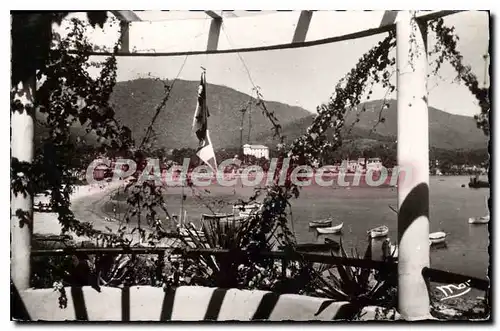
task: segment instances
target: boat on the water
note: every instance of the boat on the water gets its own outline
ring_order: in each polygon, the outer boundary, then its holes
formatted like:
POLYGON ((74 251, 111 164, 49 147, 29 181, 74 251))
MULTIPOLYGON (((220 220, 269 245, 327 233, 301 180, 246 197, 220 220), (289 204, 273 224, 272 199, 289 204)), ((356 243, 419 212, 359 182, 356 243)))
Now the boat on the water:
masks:
POLYGON ((309 227, 313 228, 322 227, 327 227, 331 226, 332 222, 332 218, 326 218, 328 219, 317 220, 309 222, 309 227))
POLYGON ((234 215, 234 213, 216 213, 212 214, 201 214, 202 219, 220 219, 224 218, 233 217, 234 215))
POLYGON ((233 206, 233 214, 247 217, 255 214, 262 208, 262 204, 260 203, 254 203, 252 204, 238 204, 233 206))
POLYGON ((341 224, 332 227, 316 228, 316 230, 318 233, 319 234, 335 234, 341 232, 341 231, 343 227, 343 223, 339 223, 341 224))
POLYGON ((446 233, 444 232, 434 232, 429 234, 429 239, 430 245, 444 243, 446 239, 446 233))
POLYGON ((490 219, 490 215, 486 215, 488 216, 476 217, 470 217, 468 221, 469 224, 485 224, 489 223, 490 219))
POLYGON ((366 232, 369 234, 370 238, 384 237, 388 235, 389 229, 387 226, 383 225, 372 229, 366 232))
POLYGON ((471 177, 468 186, 471 188, 488 188, 490 187, 489 182, 482 180, 479 179, 479 176, 474 176, 476 177, 471 177))
POLYGON ((332 239, 328 238, 324 238, 324 243, 335 249, 339 249, 340 247, 340 243, 332 239))

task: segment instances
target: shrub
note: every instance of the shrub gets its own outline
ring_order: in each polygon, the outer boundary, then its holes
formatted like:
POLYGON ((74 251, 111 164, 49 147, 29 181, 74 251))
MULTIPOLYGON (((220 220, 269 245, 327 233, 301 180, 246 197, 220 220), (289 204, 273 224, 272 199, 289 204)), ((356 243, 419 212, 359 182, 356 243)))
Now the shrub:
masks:
MULTIPOLYGON (((386 270, 382 270, 376 271, 368 268, 340 265, 331 266, 322 265, 315 270, 316 276, 315 282, 317 295, 329 297, 335 301, 348 301, 362 307, 370 305, 388 307, 397 307, 397 273, 386 270)), ((347 258, 349 257, 345 250, 341 239, 339 252, 331 251, 332 255, 347 258)), ((364 254, 363 259, 372 260, 372 248, 370 242, 364 254)), ((356 258, 361 258, 355 249, 350 256, 356 258)), ((387 262, 391 257, 386 257, 387 262)))

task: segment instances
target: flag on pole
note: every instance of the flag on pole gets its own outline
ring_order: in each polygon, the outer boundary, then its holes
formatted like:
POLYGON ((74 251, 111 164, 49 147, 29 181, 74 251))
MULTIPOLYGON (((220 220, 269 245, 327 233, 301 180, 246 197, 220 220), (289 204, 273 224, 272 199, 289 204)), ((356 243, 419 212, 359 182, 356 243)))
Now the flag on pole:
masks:
POLYGON ((216 173, 217 169, 217 165, 213 146, 210 139, 208 127, 208 117, 210 116, 206 102, 206 85, 205 72, 202 72, 200 84, 198 90, 198 97, 197 104, 193 120, 193 129, 199 142, 199 144, 196 155, 216 173))

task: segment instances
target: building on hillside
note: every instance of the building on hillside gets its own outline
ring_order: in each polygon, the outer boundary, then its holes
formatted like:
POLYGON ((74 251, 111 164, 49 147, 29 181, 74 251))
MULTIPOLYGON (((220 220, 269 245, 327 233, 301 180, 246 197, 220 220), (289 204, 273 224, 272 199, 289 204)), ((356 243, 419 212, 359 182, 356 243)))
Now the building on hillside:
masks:
POLYGON ((383 165, 380 158, 376 157, 377 158, 369 158, 366 163, 366 170, 379 171, 382 169, 383 165))
POLYGON ((251 155, 257 158, 261 158, 263 157, 267 159, 269 159, 269 149, 267 146, 261 145, 254 145, 246 144, 244 145, 243 146, 243 155, 251 155))

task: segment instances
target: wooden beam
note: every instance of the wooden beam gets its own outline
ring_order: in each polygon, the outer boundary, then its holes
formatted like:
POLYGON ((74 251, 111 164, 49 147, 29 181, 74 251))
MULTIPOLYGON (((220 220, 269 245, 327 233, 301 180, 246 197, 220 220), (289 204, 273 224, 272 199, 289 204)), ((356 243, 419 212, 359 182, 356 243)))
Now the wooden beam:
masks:
POLYGON ((216 51, 217 49, 222 23, 222 18, 212 18, 208 38, 207 47, 207 51, 216 51))
POLYGON ((140 21, 141 21, 140 17, 135 14, 134 11, 127 10, 123 11, 114 10, 110 11, 121 21, 129 22, 140 21))
POLYGON ((223 12, 225 17, 230 17, 235 18, 233 17, 238 17, 234 12, 234 10, 223 10, 223 12))
POLYGON ((304 42, 307 34, 312 16, 312 11, 306 11, 308 10, 304 11, 301 11, 301 12, 295 31, 292 41, 292 43, 304 42))

